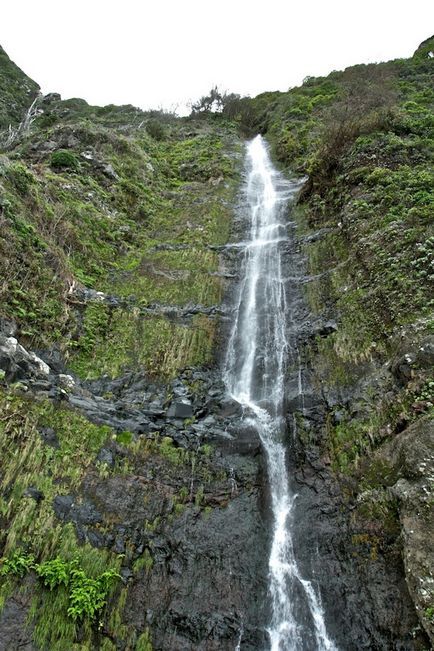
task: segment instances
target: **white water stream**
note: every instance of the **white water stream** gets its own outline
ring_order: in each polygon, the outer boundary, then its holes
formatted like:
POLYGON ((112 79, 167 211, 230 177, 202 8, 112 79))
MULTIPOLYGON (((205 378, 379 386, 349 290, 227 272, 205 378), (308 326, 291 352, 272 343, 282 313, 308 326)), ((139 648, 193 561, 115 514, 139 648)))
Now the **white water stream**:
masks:
POLYGON ((293 550, 292 531, 295 496, 290 490, 284 441, 285 426, 284 405, 285 372, 288 355, 298 358, 286 336, 286 320, 288 313, 285 296, 285 280, 282 275, 282 246, 286 241, 285 207, 297 187, 283 179, 273 167, 263 140, 259 135, 248 146, 248 175, 245 191, 251 223, 249 241, 244 243, 240 286, 233 327, 229 341, 225 372, 225 380, 229 394, 244 407, 246 420, 258 430, 267 459, 273 521, 272 541, 269 559, 269 590, 271 605, 271 615, 268 630, 270 651, 337 651, 327 633, 320 599, 312 583, 301 575, 293 550))

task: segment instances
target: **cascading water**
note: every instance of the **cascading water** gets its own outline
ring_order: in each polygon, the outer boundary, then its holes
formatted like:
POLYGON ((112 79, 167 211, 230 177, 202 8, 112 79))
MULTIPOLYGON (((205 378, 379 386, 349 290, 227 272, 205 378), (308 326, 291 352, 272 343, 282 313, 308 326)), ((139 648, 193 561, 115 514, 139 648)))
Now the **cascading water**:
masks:
POLYGON ((320 600, 311 582, 302 577, 295 558, 291 533, 295 496, 290 492, 284 441, 285 426, 284 405, 285 368, 288 355, 298 360, 298 352, 287 336, 286 318, 287 314, 284 280, 282 276, 282 246, 287 240, 284 210, 296 187, 283 179, 273 168, 263 139, 259 135, 248 146, 248 176, 246 186, 246 198, 251 221, 250 240, 245 243, 240 285, 234 323, 229 341, 225 372, 225 381, 229 394, 244 407, 246 420, 258 430, 267 459, 273 520, 273 532, 269 563, 269 590, 271 601, 271 619, 268 629, 271 651, 336 651, 336 647, 327 634, 320 600))

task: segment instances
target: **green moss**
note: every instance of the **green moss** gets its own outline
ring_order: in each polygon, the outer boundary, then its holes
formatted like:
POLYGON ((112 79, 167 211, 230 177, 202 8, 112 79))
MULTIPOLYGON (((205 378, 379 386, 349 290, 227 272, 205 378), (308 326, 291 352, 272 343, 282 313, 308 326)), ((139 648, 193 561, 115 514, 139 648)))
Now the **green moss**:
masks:
POLYGON ((201 445, 199 450, 200 454, 204 455, 205 457, 210 458, 213 452, 213 446, 210 444, 205 444, 201 445))
POLYGON ((115 606, 111 611, 108 621, 108 630, 109 634, 119 639, 126 640, 130 632, 129 627, 122 623, 123 615, 127 601, 128 593, 127 588, 123 588, 120 593, 115 606))
POLYGON ((375 561, 378 559, 379 551, 379 540, 377 536, 366 533, 353 534, 351 541, 354 548, 353 556, 360 556, 371 561, 375 561))
POLYGON ((54 406, 48 402, 36 403, 1 391, 0 402, 4 417, 0 426, 0 446, 2 457, 8 459, 2 477, 2 485, 5 490, 13 479, 13 489, 3 509, 9 523, 8 530, 3 530, 2 541, 7 552, 12 551, 18 543, 28 545, 43 559, 52 556, 63 529, 56 524, 50 500, 57 494, 65 494, 80 482, 85 470, 109 433, 109 428, 95 426, 71 411, 54 406), (60 444, 58 449, 45 446, 39 433, 40 427, 54 427, 60 444), (29 486, 34 486, 46 496, 39 504, 33 499, 24 497, 24 491, 29 486), (74 464, 65 464, 68 458, 74 458, 74 464))
POLYGON ((363 500, 359 501, 353 514, 353 519, 363 522, 369 527, 374 523, 379 533, 384 538, 390 537, 394 538, 398 536, 400 532, 399 513, 397 500, 386 490, 377 489, 371 493, 363 493, 363 500))
POLYGON ((76 155, 72 152, 64 149, 60 149, 52 153, 50 161, 51 167, 54 169, 68 169, 74 171, 79 170, 79 160, 76 155))
POLYGON ((173 443, 173 439, 166 436, 161 439, 159 446, 159 450, 160 454, 175 464, 182 463, 184 459, 184 455, 185 451, 183 449, 175 447, 173 443))
POLYGON ((375 459, 375 458, 368 461, 363 468, 360 486, 362 490, 371 489, 375 489, 394 485, 399 477, 399 473, 397 469, 392 466, 386 461, 382 459, 375 459))
POLYGON ((154 562, 152 555, 148 548, 146 548, 141 556, 134 562, 133 567, 133 572, 138 572, 144 569, 147 573, 152 569, 154 562))
POLYGON ((128 445, 132 442, 133 438, 133 434, 132 433, 128 431, 124 431, 116 434, 116 441, 121 445, 128 445))
POLYGON ((332 334, 326 337, 316 337, 314 342, 310 345, 309 355, 315 366, 317 380, 324 381, 333 386, 340 387, 350 385, 353 381, 354 366, 348 360, 340 355, 336 347, 336 336, 332 334))
POLYGON ((136 651, 152 651, 153 647, 152 646, 152 641, 150 633, 148 629, 146 629, 146 631, 140 635, 136 643, 135 650, 136 651))
POLYGON ((175 375, 177 371, 187 366, 205 364, 212 360, 215 331, 215 321, 208 317, 199 315, 194 317, 190 326, 180 326, 163 317, 142 316, 138 310, 112 309, 100 303, 93 303, 88 306, 85 312, 83 322, 84 333, 72 347, 70 362, 71 368, 82 377, 95 378, 103 374, 116 378, 125 368, 144 367, 149 375, 165 378, 175 375))
POLYGON ((19 175, 15 175, 7 178, 9 183, 14 185, 18 183, 20 188, 15 196, 10 194, 11 200, 4 204, 4 212, 6 219, 4 234, 0 241, 0 270, 3 281, 0 288, 0 314, 16 320, 22 335, 36 339, 43 345, 47 343, 46 333, 50 332, 51 336, 60 337, 68 318, 68 312, 60 297, 63 290, 61 277, 54 277, 49 265, 47 247, 28 215, 31 208, 35 205, 32 197, 22 198, 21 193, 33 192, 32 185, 28 185, 27 171, 20 170, 19 175))
POLYGON ((215 253, 194 248, 188 250, 156 252, 143 252, 138 259, 135 252, 125 264, 128 268, 114 280, 109 280, 100 286, 120 297, 133 296, 136 301, 144 305, 158 303, 180 305, 185 305, 191 303, 207 306, 218 304, 221 299, 221 283, 220 278, 210 275, 218 270, 218 259, 215 253))
POLYGON ((327 428, 327 434, 328 446, 334 470, 346 476, 356 476, 361 490, 392 486, 398 478, 399 474, 397 469, 391 466, 383 459, 375 457, 375 451, 403 424, 411 423, 424 414, 428 414, 431 409, 429 401, 425 404, 416 400, 420 387, 429 386, 429 381, 424 383, 423 374, 420 378, 389 397, 380 398, 374 393, 371 402, 367 399, 364 405, 364 415, 357 418, 350 418, 348 413, 339 424, 333 425, 329 422, 327 428))
POLYGON ((203 485, 200 485, 197 490, 195 496, 194 500, 195 506, 200 507, 203 505, 204 501, 204 489, 203 485))

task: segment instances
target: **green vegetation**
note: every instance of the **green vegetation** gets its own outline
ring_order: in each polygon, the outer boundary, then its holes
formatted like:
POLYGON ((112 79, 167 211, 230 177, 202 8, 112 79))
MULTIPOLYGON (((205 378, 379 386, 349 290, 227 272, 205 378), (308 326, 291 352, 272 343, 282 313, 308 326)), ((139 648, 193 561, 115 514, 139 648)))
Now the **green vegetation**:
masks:
POLYGON ((71 344, 71 356, 70 367, 80 376, 93 379, 103 374, 115 377, 128 367, 138 364, 146 368, 149 375, 165 379, 175 375, 177 371, 187 366, 205 364, 212 360, 215 331, 215 319, 201 315, 195 315, 189 325, 179 325, 164 317, 144 316, 137 310, 111 309, 99 303, 90 303, 85 312, 83 322, 83 335, 76 341, 71 344))
POLYGON ((59 557, 40 563, 36 563, 33 556, 20 554, 16 550, 11 557, 0 559, 0 575, 14 574, 22 578, 25 573, 34 570, 44 585, 51 591, 62 586, 68 588, 69 604, 67 611, 68 616, 75 620, 87 617, 91 622, 96 616, 106 604, 108 592, 114 580, 121 577, 113 570, 107 570, 96 578, 89 577, 79 565, 78 558, 71 561, 65 561, 59 557))
POLYGON ((108 427, 90 424, 86 419, 67 409, 63 409, 48 402, 33 402, 4 391, 0 392, 0 405, 3 416, 0 425, 0 452, 4 460, 1 486, 4 491, 13 483, 13 489, 8 498, 2 498, 2 512, 10 526, 2 530, 0 540, 6 552, 13 551, 18 544, 25 545, 44 560, 52 556, 63 533, 62 527, 55 520, 51 502, 55 495, 66 494, 78 486, 87 468, 111 431, 108 427), (46 426, 54 429, 59 441, 59 448, 46 446, 39 432, 46 426), (40 503, 24 495, 28 486, 32 486, 43 494, 44 498, 40 503), (74 458, 74 465, 67 461, 74 458))
MULTIPOLYGON (((16 320, 19 340, 31 348, 57 348, 80 378, 118 377, 130 370, 143 369, 150 381, 167 381, 186 367, 213 364, 218 322, 214 316, 187 313, 192 305, 210 307, 220 303, 224 289, 217 250, 228 241, 235 194, 239 184, 241 141, 238 133, 265 133, 280 163, 307 177, 295 215, 302 235, 318 234, 302 245, 308 261, 309 280, 304 286, 313 313, 338 320, 336 332, 314 338, 304 351, 319 391, 325 385, 344 395, 375 367, 379 372, 398 356, 407 340, 422 341, 432 323, 433 235, 434 92, 431 38, 410 59, 354 67, 319 78, 307 78, 299 88, 247 98, 212 90, 195 105, 192 117, 179 119, 160 111, 143 112, 131 106, 93 107, 78 99, 44 98, 27 134, 20 133, 0 157, 0 316, 16 320)), ((126 610, 131 588, 116 585, 122 563, 137 580, 152 580, 158 558, 152 543, 171 522, 192 514, 209 517, 215 505, 210 497, 217 494, 222 509, 229 499, 229 481, 210 445, 185 450, 163 433, 136 436, 91 423, 63 405, 23 398, 12 391, 0 390, 1 519, 0 545, 2 552, 0 606, 16 591, 32 598, 27 618, 37 647, 53 651, 125 648, 152 651, 151 632, 128 621, 126 610), (78 543, 75 526, 56 517, 53 506, 55 498, 73 495, 79 505, 87 491, 116 486, 116 481, 140 491, 140 525, 146 540, 139 550, 128 538, 123 558, 100 547, 78 543), (103 445, 115 451, 113 464, 95 460, 103 445), (59 447, 44 444, 44 429, 54 429, 59 447), (164 495, 164 506, 155 507, 155 496, 164 495)), ((433 408, 433 381, 424 368, 414 367, 404 386, 365 387, 356 409, 338 405, 326 420, 322 451, 353 504, 351 550, 364 562, 375 562, 398 533, 398 502, 389 489, 399 478, 398 470, 376 453, 386 441, 433 408)), ((18 124, 39 89, 0 50, 0 130, 18 124)), ((115 526, 116 515, 104 513, 92 531, 103 536, 115 526)), ((301 416, 295 416, 302 443, 318 445, 301 416)), ((193 394, 203 394, 200 379, 189 386, 193 394)), ((424 618, 433 619, 429 607, 424 618)))
MULTIPOLYGON (((154 304, 211 306, 221 302, 222 282, 218 275, 218 255, 208 247, 224 244, 228 239, 232 201, 238 185, 241 144, 234 125, 227 121, 215 126, 203 120, 181 119, 160 111, 143 112, 130 106, 91 107, 81 99, 62 100, 54 95, 41 99, 28 136, 21 134, 0 162, 0 211, 4 236, 0 242, 0 315, 17 321, 19 338, 32 348, 57 346, 83 378, 105 373, 116 376, 125 369, 140 366, 156 378, 166 379, 185 366, 212 362, 215 321, 199 316, 182 325, 173 323, 164 315, 150 316, 140 310, 154 304), (82 302, 76 291, 83 285, 118 297, 128 303, 128 308, 109 309, 101 304, 82 302), (56 149, 45 147, 46 142, 55 143, 56 149)), ((12 93, 21 103, 16 112, 21 116, 36 94, 37 88, 0 50, 3 60, 0 84, 2 99, 12 93), (27 98, 19 96, 21 87, 27 98)))
POLYGON ((323 236, 305 245, 311 279, 305 286, 311 307, 317 314, 326 315, 331 307, 339 319, 339 328, 325 339, 318 339, 314 348, 315 365, 329 370, 327 379, 336 385, 351 384, 355 365, 371 359, 387 359, 391 355, 401 328, 418 323, 421 338, 432 320, 433 245, 434 178, 433 65, 430 56, 434 42, 429 38, 411 58, 379 64, 358 65, 322 78, 307 78, 301 87, 292 89, 286 93, 266 93, 251 100, 245 128, 260 129, 270 139, 276 156, 282 163, 308 176, 300 197, 300 205, 296 213, 300 230, 306 235, 325 228, 323 236))
POLYGON ((0 451, 3 461, 0 486, 2 496, 0 503, 2 517, 6 525, 1 530, 0 543, 5 555, 1 570, 4 579, 0 594, 0 608, 15 587, 14 577, 23 577, 31 570, 35 570, 40 578, 40 586, 37 590, 29 617, 35 624, 35 642, 56 651, 71 647, 77 631, 74 620, 86 616, 89 621, 105 603, 111 581, 117 574, 121 559, 108 552, 77 544, 74 528, 71 524, 62 524, 55 516, 52 503, 55 496, 67 494, 78 487, 87 469, 110 432, 109 428, 92 425, 81 416, 47 402, 35 402, 2 391, 0 395, 1 420, 0 425, 0 451), (59 444, 58 448, 46 446, 40 433, 46 426, 55 429, 59 444), (36 500, 26 494, 26 489, 30 486, 41 493, 42 499, 36 500))
POLYGON ((219 265, 217 253, 207 247, 223 244, 228 239, 232 201, 238 185, 240 143, 234 126, 226 122, 214 128, 202 120, 177 119, 159 112, 144 113, 130 107, 91 107, 81 100, 62 101, 55 97, 42 104, 43 112, 33 120, 30 139, 21 138, 0 163, 0 209, 5 237, 0 241, 0 315, 16 320, 19 334, 31 347, 57 346, 70 360, 72 367, 85 377, 105 372, 115 376, 128 367, 140 365, 153 376, 166 378, 185 366, 211 362, 215 322, 205 317, 195 318, 186 326, 171 323, 165 315, 151 317, 139 311, 153 304, 214 306, 222 300, 222 280, 216 274, 219 265), (75 291, 83 285, 128 301, 129 309, 107 310, 104 305, 83 303, 75 291), (51 154, 43 148, 47 140, 58 145, 51 154))
POLYGON ((8 558, 4 558, 0 559, 1 564, 0 571, 0 575, 5 576, 9 574, 17 575, 21 578, 35 567, 34 562, 34 558, 32 555, 20 554, 17 551, 8 558))
MULTIPOLYGON (((30 626, 34 626, 34 640, 39 646, 55 651, 73 647, 79 630, 84 643, 90 643, 100 621, 119 639, 130 639, 133 649, 136 640, 134 628, 124 625, 122 599, 126 599, 126 591, 117 589, 113 582, 119 573, 122 558, 111 552, 77 542, 74 524, 62 522, 54 514, 53 503, 54 497, 75 494, 79 503, 82 483, 90 479, 103 482, 122 474, 128 477, 137 473, 152 472, 159 480, 148 484, 143 498, 153 500, 153 493, 160 491, 163 484, 168 495, 172 495, 169 519, 178 518, 186 508, 207 509, 206 488, 214 482, 222 482, 227 487, 227 478, 213 467, 212 450, 208 445, 196 451, 175 447, 171 438, 155 434, 152 439, 141 436, 134 440, 130 432, 115 433, 107 427, 94 425, 68 408, 45 401, 39 402, 2 390, 0 394, 0 453, 3 460, 0 484, 0 512, 4 525, 1 530, 0 545, 4 555, 1 566, 0 609, 15 590, 29 590, 26 576, 32 571, 40 578, 32 588, 33 600, 28 616, 30 626), (102 476, 95 461, 98 451, 111 439, 122 448, 122 463, 110 468, 106 467, 102 476), (55 430, 59 448, 44 444, 43 433, 47 427, 55 430), (37 499, 26 491, 30 487, 41 497, 37 499), (194 486, 190 485, 190 477, 194 477, 194 486)), ((133 561, 128 553, 124 562, 130 563, 134 572, 152 573, 154 562, 151 548, 147 548, 133 561)), ((168 522, 159 516, 142 524, 148 535, 154 535, 168 522)), ((145 633, 141 643, 150 642, 145 633)), ((101 645, 109 643, 101 638, 101 645)), ((109 526, 109 521, 100 527, 109 526)))
MULTIPOLYGON (((433 417, 432 372, 428 355, 423 363, 411 363, 403 375, 397 368, 430 343, 433 325, 434 187, 434 64, 432 59, 433 37, 421 45, 411 59, 355 66, 322 78, 307 78, 301 86, 284 93, 265 93, 253 99, 236 98, 220 109, 223 114, 231 112, 248 133, 262 132, 270 142, 276 158, 286 167, 306 177, 294 215, 308 267, 308 277, 303 285, 311 308, 321 321, 335 321, 337 326, 307 342, 304 352, 317 392, 325 397, 330 409, 322 432, 305 426, 302 414, 295 414, 299 439, 309 449, 320 447, 324 459, 339 480, 343 495, 352 509, 348 511, 351 536, 347 543, 358 567, 378 562, 394 566, 404 544, 409 559, 418 553, 401 533, 412 501, 415 521, 425 513, 412 495, 405 506, 391 488, 403 477, 413 486, 413 479, 393 456, 393 440, 419 419, 433 417)), ((425 595, 422 601, 416 597, 422 625, 432 635, 431 613, 422 614, 421 606, 428 603, 425 595)), ((409 583, 423 582, 423 576, 408 574, 409 583)), ((431 485, 428 473, 424 477, 425 486, 431 485)))
POLYGON ((136 560, 133 566, 134 573, 143 570, 147 572, 151 570, 153 566, 154 562, 153 558, 150 551, 146 548, 141 557, 136 560))
POLYGON ((8 130, 9 125, 16 126, 23 118, 27 109, 29 108, 39 91, 39 86, 19 69, 9 58, 0 45, 0 131, 8 130))
POLYGON ((74 153, 64 149, 60 149, 51 155, 50 164, 53 169, 68 169, 74 171, 79 170, 79 160, 74 153))
POLYGON ((145 632, 141 634, 137 641, 135 648, 135 651, 152 651, 153 647, 152 646, 152 642, 150 634, 148 630, 145 631, 145 632))

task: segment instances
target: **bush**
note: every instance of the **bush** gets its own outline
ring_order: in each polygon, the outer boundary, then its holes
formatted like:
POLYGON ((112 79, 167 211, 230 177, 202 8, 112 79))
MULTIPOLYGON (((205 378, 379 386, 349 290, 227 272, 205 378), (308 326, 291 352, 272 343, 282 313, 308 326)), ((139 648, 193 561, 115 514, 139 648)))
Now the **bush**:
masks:
POLYGON ((32 173, 23 164, 19 163, 13 163, 7 170, 6 174, 8 178, 21 196, 25 196, 28 192, 31 185, 35 183, 35 178, 32 173))
POLYGON ((164 139, 166 134, 164 127, 161 122, 155 119, 150 119, 147 123, 145 128, 148 134, 155 140, 160 141, 164 139))
POLYGON ((57 169, 63 169, 78 170, 80 165, 77 157, 74 153, 63 149, 57 151, 52 153, 50 163, 52 168, 57 169))

